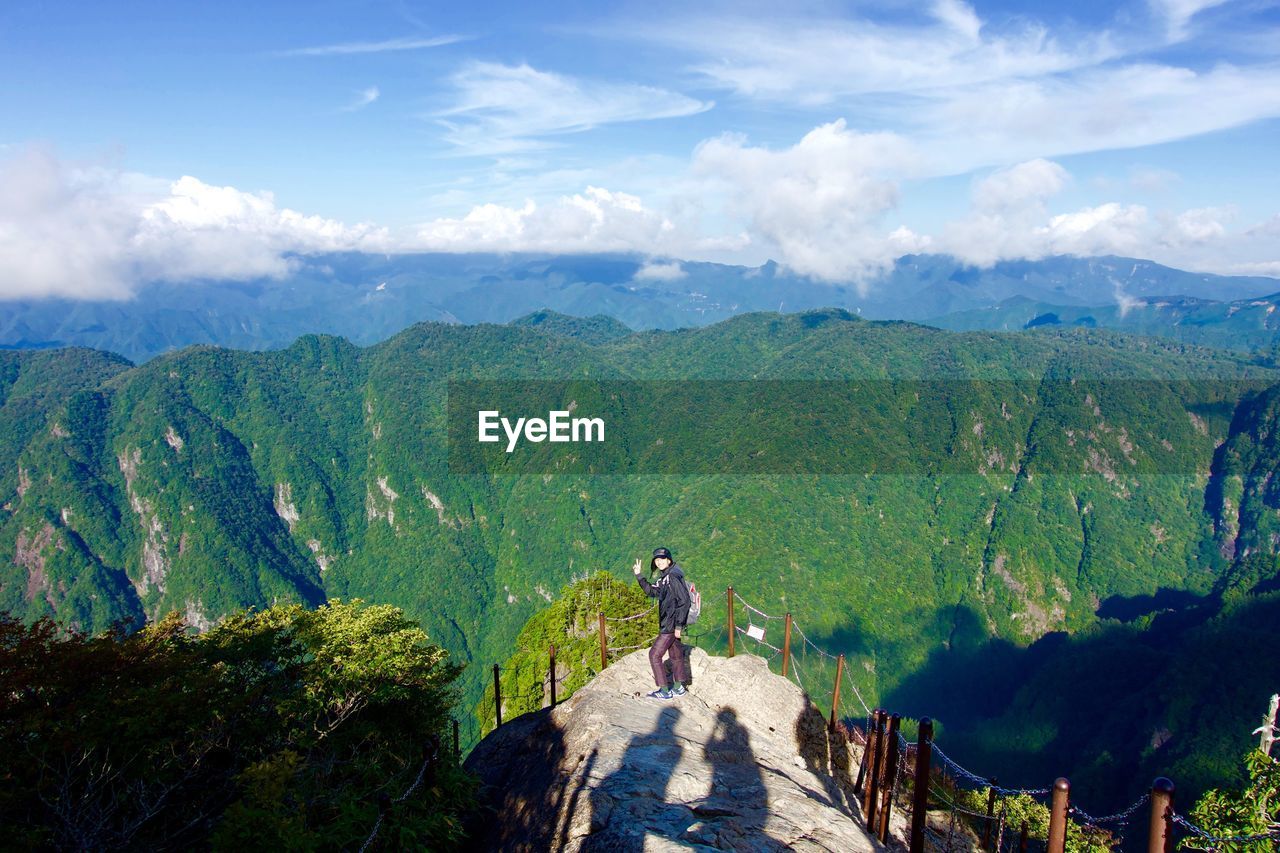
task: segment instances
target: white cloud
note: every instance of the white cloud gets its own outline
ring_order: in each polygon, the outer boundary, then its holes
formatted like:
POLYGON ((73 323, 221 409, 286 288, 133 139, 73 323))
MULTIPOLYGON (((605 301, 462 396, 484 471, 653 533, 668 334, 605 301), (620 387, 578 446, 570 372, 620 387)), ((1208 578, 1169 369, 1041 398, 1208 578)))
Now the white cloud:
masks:
POLYGON ((842 119, 813 129, 791 148, 778 150, 749 146, 741 136, 728 135, 703 142, 694 153, 693 173, 723 183, 729 193, 728 211, 749 223, 749 233, 778 248, 781 262, 799 273, 823 279, 861 281, 884 268, 893 261, 893 250, 886 238, 881 219, 898 204, 898 178, 913 171, 917 157, 905 139, 889 133, 864 134, 847 129, 842 119))
POLYGON ((630 251, 653 252, 675 240, 675 225, 664 216, 645 207, 637 196, 589 186, 584 193, 563 197, 551 204, 540 206, 530 199, 520 208, 491 204, 478 205, 463 218, 441 218, 419 226, 415 243, 425 249, 451 251, 534 251, 567 252, 630 251))
POLYGON ((589 81, 532 68, 526 64, 515 66, 473 61, 453 76, 452 82, 456 90, 456 104, 435 115, 447 130, 446 139, 468 154, 500 154, 542 147, 541 137, 586 131, 604 124, 688 116, 712 108, 712 104, 663 89, 646 86, 589 81))
POLYGON ((1254 236, 1280 238, 1280 214, 1276 214, 1264 221, 1256 224, 1248 229, 1247 234, 1254 236))
POLYGON ((1247 262, 1232 264, 1218 269, 1219 273, 1254 276, 1266 276, 1280 279, 1280 261, 1261 261, 1257 262, 1247 262))
POLYGON ((230 187, 213 187, 189 176, 169 184, 152 178, 64 164, 47 148, 31 147, 0 163, 0 299, 52 297, 127 299, 139 283, 148 279, 243 278, 284 275, 290 269, 286 254, 346 249, 384 250, 389 242, 385 230, 367 225, 347 226, 339 222, 278 207, 269 193, 249 194, 230 187))
POLYGON ((310 253, 345 250, 385 251, 390 244, 386 229, 366 224, 347 226, 341 222, 277 207, 270 193, 247 193, 231 187, 210 186, 189 175, 172 184, 169 196, 144 208, 130 243, 136 263, 146 277, 179 279, 206 278, 240 279, 261 276, 281 276, 290 270, 285 253, 310 253))
POLYGON ((634 276, 635 280, 675 281, 684 278, 688 275, 679 261, 662 262, 658 261, 649 261, 641 266, 634 276))
POLYGON ((711 84, 749 97, 791 102, 827 103, 840 98, 887 94, 929 96, 939 91, 985 83, 1066 72, 1112 59, 1120 52, 1106 33, 1067 43, 1053 36, 1042 24, 1024 19, 996 31, 985 26, 969 4, 948 0, 934 4, 927 14, 914 21, 886 24, 869 19, 773 19, 688 17, 655 24, 628 24, 620 35, 654 40, 693 54, 695 70, 711 84))
POLYGON ((353 101, 344 108, 344 111, 356 111, 368 106, 376 101, 380 96, 380 89, 376 86, 371 86, 361 91, 353 101))
POLYGON ((1123 28, 1090 32, 1053 28, 1022 16, 1006 16, 997 24, 982 20, 970 6, 957 0, 943 0, 915 16, 898 16, 892 24, 869 17, 768 19, 685 17, 654 24, 632 22, 615 28, 615 36, 652 40, 690 55, 691 67, 710 85, 756 101, 805 106, 829 105, 869 126, 891 129, 915 140, 937 175, 1037 158, 1155 144, 1226 129, 1280 115, 1280 70, 1274 45, 1256 61, 1206 62, 1223 54, 1219 45, 1208 45, 1184 66, 1150 59, 1171 43, 1188 36, 1189 21, 1199 11, 1218 4, 1212 0, 1171 0, 1158 4, 1156 25, 1127 14, 1123 28))
POLYGON ((378 41, 361 41, 292 49, 276 52, 278 56, 298 57, 307 56, 330 56, 364 54, 425 49, 444 46, 468 40, 469 37, 457 35, 445 35, 433 37, 403 37, 378 41))
POLYGON ((996 172, 988 176, 976 185, 973 192, 974 207, 984 211, 1005 211, 1025 208, 1029 206, 1040 207, 1051 197, 1057 194, 1067 183, 1069 176, 1065 169, 1056 163, 1042 159, 1035 159, 996 172))
POLYGON ((974 185, 971 211, 967 216, 947 224, 936 247, 968 263, 984 267, 1009 258, 1036 259, 1058 254, 1134 254, 1146 247, 1147 210, 1142 206, 1110 203, 1050 216, 1048 203, 1070 182, 1070 174, 1056 162, 1037 159, 996 171, 974 185))
POLYGON ((1237 214, 1233 206, 1203 207, 1179 211, 1150 211, 1146 206, 1112 201, 1052 215, 1049 207, 1056 194, 1072 179, 1057 163, 1038 159, 995 172, 975 184, 969 214, 948 223, 931 248, 981 267, 1006 259, 1038 259, 1059 254, 1087 256, 1112 254, 1152 259, 1178 268, 1227 274, 1265 274, 1274 269, 1274 238, 1268 231, 1280 232, 1280 216, 1242 231, 1232 231, 1230 226, 1237 214))
POLYGON ((1193 17, 1199 12, 1225 4, 1229 0, 1149 0, 1152 10, 1158 18, 1162 19, 1170 40, 1177 41, 1185 39, 1189 34, 1189 25, 1193 17))
POLYGON ((1226 223, 1235 217, 1235 209, 1219 207, 1188 209, 1175 217, 1167 218, 1163 242, 1178 247, 1212 242, 1226 237, 1227 233, 1226 223))
POLYGON ((1069 213, 1053 216, 1046 225, 1033 231, 1033 253, 1024 256, 1039 256, 1057 254, 1086 255, 1119 254, 1124 255, 1141 254, 1146 245, 1143 232, 1148 222, 1148 210, 1140 205, 1127 205, 1111 202, 1069 213), (1034 251, 1035 243, 1039 243, 1039 252, 1034 251))
POLYGON ((953 90, 915 107, 920 123, 921 146, 934 153, 940 172, 963 171, 986 162, 1009 162, 1021 159, 1151 145, 1238 126, 1280 114, 1280 66, 1238 67, 1223 64, 1203 72, 1162 65, 1134 65, 1096 69, 1072 75, 1008 81, 953 90))

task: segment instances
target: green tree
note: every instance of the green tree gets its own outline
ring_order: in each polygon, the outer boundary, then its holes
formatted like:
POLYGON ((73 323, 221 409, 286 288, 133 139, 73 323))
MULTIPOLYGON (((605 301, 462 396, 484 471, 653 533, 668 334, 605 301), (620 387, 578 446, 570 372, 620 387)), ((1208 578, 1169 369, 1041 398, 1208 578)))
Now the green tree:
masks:
POLYGON ((453 761, 445 734, 460 668, 397 608, 336 601, 311 611, 295 604, 235 615, 204 635, 193 635, 176 613, 131 635, 120 629, 96 636, 61 634, 48 619, 27 626, 5 615, 0 618, 0 750, 7 756, 0 780, 0 823, 21 830, 9 837, 25 848, 123 849, 189 847, 325 850, 359 846, 377 823, 379 846, 456 847, 462 840, 460 815, 472 801, 473 784, 453 761), (379 802, 389 806, 379 822, 379 802))
POLYGON ((1280 763, 1260 749, 1253 749, 1243 757, 1249 776, 1248 786, 1238 793, 1213 789, 1202 796, 1190 813, 1190 821, 1213 837, 1238 837, 1267 836, 1251 841, 1212 843, 1195 834, 1186 836, 1179 847, 1185 850, 1214 850, 1232 853, 1274 851, 1280 838, 1280 763))
MULTIPOLYGON (((600 672, 599 613, 605 614, 608 646, 612 657, 649 644, 657 634, 658 624, 655 600, 647 598, 636 583, 620 581, 608 572, 602 571, 567 585, 552 603, 529 619, 519 633, 516 643, 517 650, 501 665, 503 720, 547 706, 550 701, 550 646, 556 646, 556 678, 557 700, 565 699, 600 672)), ((491 683, 474 711, 482 732, 491 731, 495 723, 493 687, 491 683)))

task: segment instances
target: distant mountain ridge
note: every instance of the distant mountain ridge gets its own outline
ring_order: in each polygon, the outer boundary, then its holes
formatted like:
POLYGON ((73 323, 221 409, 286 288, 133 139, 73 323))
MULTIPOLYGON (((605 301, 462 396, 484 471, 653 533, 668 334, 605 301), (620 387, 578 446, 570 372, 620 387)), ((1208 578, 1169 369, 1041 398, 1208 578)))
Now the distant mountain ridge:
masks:
POLYGON ((1250 350, 1274 347, 1280 334, 1280 292, 1260 296, 1224 301, 1182 296, 1129 298, 1122 304, 1084 306, 1046 303, 1021 296, 1014 296, 990 306, 965 310, 929 319, 930 325, 953 330, 1012 330, 1051 326, 1105 327, 1133 334, 1153 335, 1227 349, 1250 350))
POLYGON ((505 323, 544 309, 578 317, 607 316, 632 329, 668 329, 708 325, 736 315, 764 310, 790 312, 837 306, 871 319, 898 319, 955 324, 957 312, 988 311, 1011 297, 1064 306, 1115 306, 1134 299, 1182 297, 1219 302, 1259 297, 1280 291, 1280 280, 1257 277, 1228 277, 1186 272, 1135 259, 1055 257, 1037 261, 1008 261, 980 270, 946 256, 909 255, 861 290, 850 283, 822 283, 792 274, 773 262, 752 268, 703 262, 678 262, 676 272, 654 278, 641 255, 564 256, 471 254, 382 255, 339 253, 291 258, 296 269, 285 278, 238 282, 148 283, 130 301, 14 300, 0 302, 0 347, 27 349, 80 345, 118 353, 136 362, 197 343, 244 349, 280 349, 307 333, 336 334, 364 346, 384 340, 416 322, 505 323))

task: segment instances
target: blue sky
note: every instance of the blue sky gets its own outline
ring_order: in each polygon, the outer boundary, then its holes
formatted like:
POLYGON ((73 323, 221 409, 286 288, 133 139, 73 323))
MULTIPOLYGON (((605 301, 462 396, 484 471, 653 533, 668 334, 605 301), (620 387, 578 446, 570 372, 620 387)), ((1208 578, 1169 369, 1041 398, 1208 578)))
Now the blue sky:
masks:
POLYGON ((8 0, 0 15, 0 242, 0 295, 128 296, 142 278, 273 276, 288 271, 286 252, 330 249, 624 251, 755 264, 771 257, 817 279, 865 281, 905 251, 946 251, 976 264, 1061 253, 1135 255, 1197 270, 1280 275, 1280 8, 1267 1, 1168 0, 1050 9, 1027 3, 920 3, 708 4, 535 4, 34 2, 8 0))

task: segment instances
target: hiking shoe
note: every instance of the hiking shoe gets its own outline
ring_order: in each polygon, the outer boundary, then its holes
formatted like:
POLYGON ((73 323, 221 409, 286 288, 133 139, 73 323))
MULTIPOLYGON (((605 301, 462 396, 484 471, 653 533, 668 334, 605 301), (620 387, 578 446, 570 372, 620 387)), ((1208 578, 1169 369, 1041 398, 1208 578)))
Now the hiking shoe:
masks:
POLYGON ((673 694, 665 687, 647 693, 647 698, 652 698, 664 700, 669 700, 673 698, 673 694))
POLYGON ((685 686, 682 684, 676 684, 672 690, 673 695, 678 696, 684 695, 687 692, 685 686))

